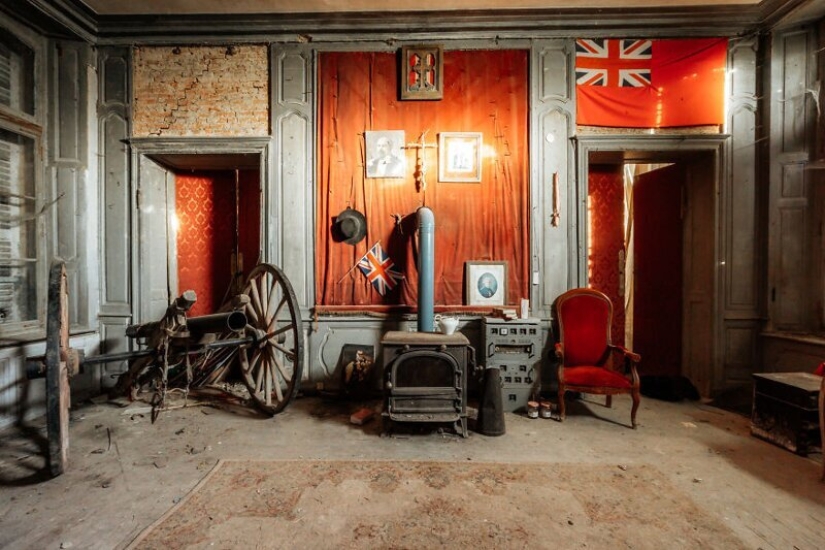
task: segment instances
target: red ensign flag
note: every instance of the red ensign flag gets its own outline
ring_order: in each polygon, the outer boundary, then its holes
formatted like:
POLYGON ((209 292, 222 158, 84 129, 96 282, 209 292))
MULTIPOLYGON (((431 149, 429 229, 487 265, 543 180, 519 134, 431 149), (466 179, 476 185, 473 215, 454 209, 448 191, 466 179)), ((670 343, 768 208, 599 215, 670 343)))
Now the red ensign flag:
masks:
POLYGON ((652 128, 723 124, 724 120, 724 96, 727 38, 706 39, 652 40, 620 39, 580 39, 576 41, 577 123, 581 125, 619 127, 652 128))

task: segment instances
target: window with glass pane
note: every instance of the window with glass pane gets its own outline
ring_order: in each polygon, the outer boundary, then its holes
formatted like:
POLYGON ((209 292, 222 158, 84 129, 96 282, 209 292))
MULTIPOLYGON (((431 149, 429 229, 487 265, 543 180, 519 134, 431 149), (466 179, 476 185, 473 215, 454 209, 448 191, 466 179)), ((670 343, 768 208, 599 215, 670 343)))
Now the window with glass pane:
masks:
POLYGON ((37 255, 36 238, 35 183, 35 144, 33 139, 5 130, 0 129, 0 322, 5 324, 37 319, 36 278, 36 265, 37 255))
POLYGON ((34 76, 34 58, 33 51, 11 35, 6 29, 0 28, 0 76, 0 104, 10 108, 30 115, 34 113, 34 88, 33 84, 34 76))

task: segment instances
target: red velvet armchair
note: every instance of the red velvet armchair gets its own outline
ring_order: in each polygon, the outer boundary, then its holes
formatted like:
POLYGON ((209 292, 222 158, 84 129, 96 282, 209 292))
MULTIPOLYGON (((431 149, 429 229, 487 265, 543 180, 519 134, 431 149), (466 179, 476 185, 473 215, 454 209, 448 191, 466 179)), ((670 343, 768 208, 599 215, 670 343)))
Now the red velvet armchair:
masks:
POLYGON ((606 395, 606 407, 612 406, 612 396, 618 394, 630 394, 632 398, 631 423, 633 428, 637 428, 636 415, 640 401, 640 380, 636 366, 641 356, 611 342, 612 303, 606 295, 593 289, 580 288, 567 291, 558 298, 556 305, 559 328, 559 340, 554 349, 559 360, 558 377, 558 395, 559 417, 562 422, 565 417, 565 391, 574 391, 591 394, 606 395), (629 367, 629 377, 623 373, 625 366, 629 367))

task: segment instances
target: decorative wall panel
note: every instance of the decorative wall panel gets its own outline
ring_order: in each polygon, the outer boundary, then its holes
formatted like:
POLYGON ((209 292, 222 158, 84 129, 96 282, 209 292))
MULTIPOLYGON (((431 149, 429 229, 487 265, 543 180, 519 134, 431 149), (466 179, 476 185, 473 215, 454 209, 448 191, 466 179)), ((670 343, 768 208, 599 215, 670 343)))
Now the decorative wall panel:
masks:
POLYGON ((264 232, 262 236, 268 261, 275 263, 283 269, 291 282, 301 308, 308 308, 314 304, 314 274, 315 244, 314 235, 316 223, 314 206, 315 178, 314 151, 315 141, 315 110, 316 106, 313 49, 306 45, 279 45, 272 47, 271 54, 273 101, 270 123, 274 145, 270 150, 272 171, 264 191, 267 216, 263 223, 264 232))
MULTIPOLYGON (((98 147, 99 151, 98 170, 100 176, 99 189, 100 251, 99 255, 100 285, 100 309, 98 317, 100 330, 100 353, 112 353, 130 350, 131 342, 125 335, 125 327, 133 321, 132 292, 130 272, 132 263, 132 190, 130 178, 130 147, 126 141, 130 135, 130 50, 126 48, 103 47, 98 50, 99 56, 98 147)), ((125 362, 103 364, 101 382, 104 387, 112 387, 116 381, 115 375, 128 368, 125 362)))
POLYGON ((816 76, 815 31, 806 27, 775 33, 770 54, 770 181, 768 244, 768 328, 778 330, 808 330, 812 314, 809 290, 810 193, 806 180, 812 174, 804 169, 815 147, 813 131, 816 114, 816 99, 807 91, 814 88, 816 76))
POLYGON ((575 134, 575 97, 573 93, 574 80, 572 73, 574 49, 572 40, 536 40, 532 43, 530 67, 531 81, 531 152, 530 193, 531 199, 530 260, 531 307, 535 316, 550 318, 553 301, 564 291, 584 282, 586 274, 585 258, 579 259, 576 247, 576 181, 573 144, 570 138, 575 134), (554 211, 559 213, 559 225, 552 224, 554 211))
POLYGON ((728 69, 729 88, 727 130, 730 137, 728 148, 730 163, 730 178, 723 179, 720 204, 724 239, 721 243, 721 255, 725 258, 720 285, 717 295, 722 302, 722 322, 718 337, 720 348, 725 352, 718 355, 722 364, 722 372, 714 377, 714 388, 733 382, 740 383, 758 369, 756 338, 761 322, 760 285, 764 284, 760 248, 764 242, 764 225, 759 223, 761 192, 758 175, 759 149, 757 66, 759 41, 755 36, 729 42, 728 69))

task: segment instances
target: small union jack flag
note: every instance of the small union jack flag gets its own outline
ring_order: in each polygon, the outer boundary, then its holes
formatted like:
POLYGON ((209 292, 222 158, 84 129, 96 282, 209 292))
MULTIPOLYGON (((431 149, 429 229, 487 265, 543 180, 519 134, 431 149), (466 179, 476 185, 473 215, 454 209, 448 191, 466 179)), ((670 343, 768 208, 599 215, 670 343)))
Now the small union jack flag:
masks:
POLYGON ((392 290, 396 286, 398 282, 404 279, 404 275, 396 269, 394 264, 390 258, 383 250, 379 241, 361 258, 358 264, 359 268, 382 296, 384 296, 388 290, 392 290))
POLYGON ((576 74, 577 84, 581 86, 629 87, 643 87, 651 85, 652 40, 618 39, 577 39, 576 44, 576 74))

